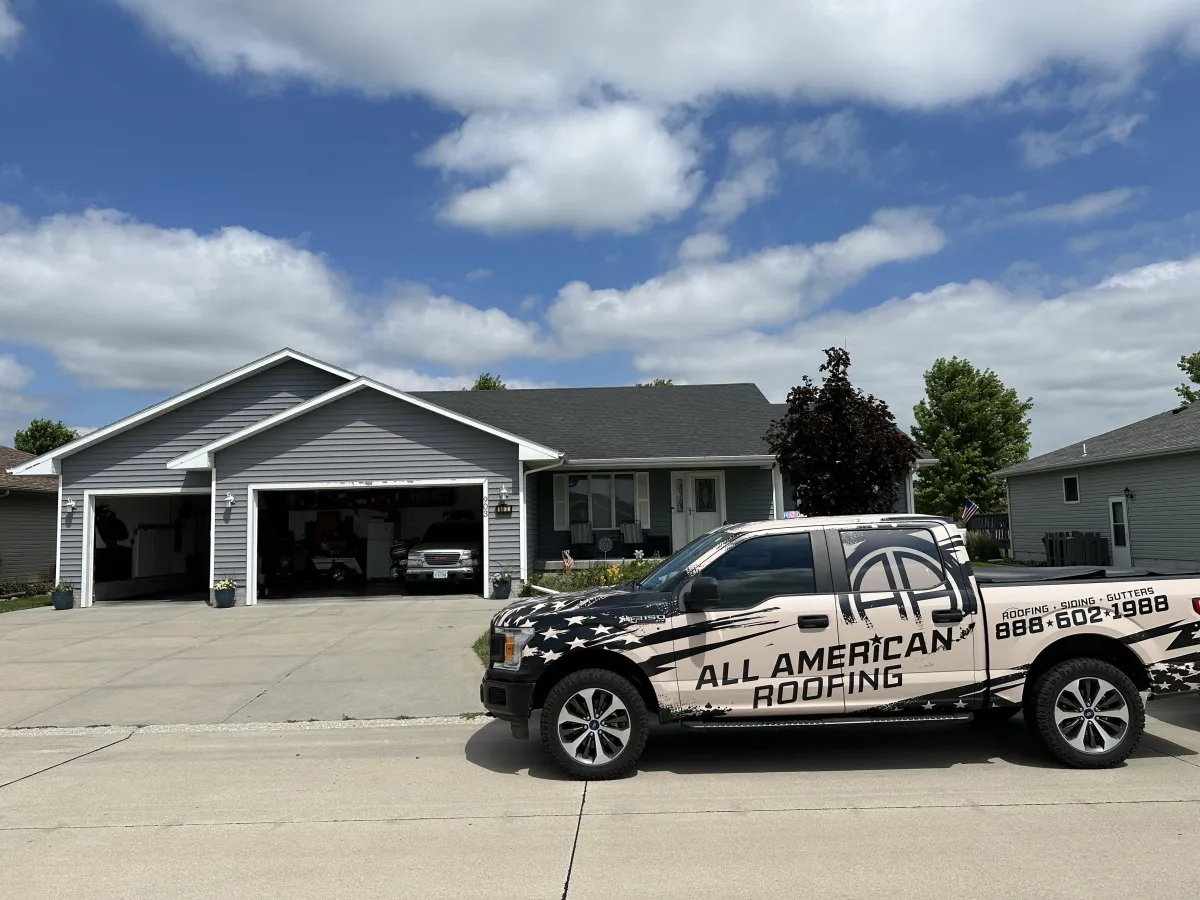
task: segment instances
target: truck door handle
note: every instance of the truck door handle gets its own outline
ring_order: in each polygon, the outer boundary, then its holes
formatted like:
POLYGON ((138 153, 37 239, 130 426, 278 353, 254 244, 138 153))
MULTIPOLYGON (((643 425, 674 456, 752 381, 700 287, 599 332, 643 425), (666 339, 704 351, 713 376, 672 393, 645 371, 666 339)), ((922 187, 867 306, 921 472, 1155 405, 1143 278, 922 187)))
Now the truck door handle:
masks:
POLYGON ((959 609, 950 609, 946 610, 937 610, 932 613, 932 618, 935 623, 958 623, 962 621, 964 617, 963 611, 959 609))
POLYGON ((829 617, 826 615, 800 615, 797 620, 798 626, 801 630, 817 630, 829 627, 829 617))

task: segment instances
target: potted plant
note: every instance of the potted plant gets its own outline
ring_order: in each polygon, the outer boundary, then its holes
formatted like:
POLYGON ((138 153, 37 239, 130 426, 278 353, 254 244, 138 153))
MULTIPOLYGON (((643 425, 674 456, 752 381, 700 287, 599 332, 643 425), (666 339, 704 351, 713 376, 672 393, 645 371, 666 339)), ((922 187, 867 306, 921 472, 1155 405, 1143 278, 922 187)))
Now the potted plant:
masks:
POLYGON ((67 610, 73 608, 74 604, 74 589, 71 583, 64 581, 60 581, 54 585, 51 593, 51 597, 53 606, 56 610, 67 610))
POLYGON ((224 578, 217 582, 213 587, 211 605, 217 608, 230 608, 235 605, 236 593, 236 582, 229 578, 224 578))
POLYGON ((511 584, 512 578, 510 573, 504 570, 492 575, 492 585, 493 583, 492 598, 501 600, 509 598, 511 593, 511 584))

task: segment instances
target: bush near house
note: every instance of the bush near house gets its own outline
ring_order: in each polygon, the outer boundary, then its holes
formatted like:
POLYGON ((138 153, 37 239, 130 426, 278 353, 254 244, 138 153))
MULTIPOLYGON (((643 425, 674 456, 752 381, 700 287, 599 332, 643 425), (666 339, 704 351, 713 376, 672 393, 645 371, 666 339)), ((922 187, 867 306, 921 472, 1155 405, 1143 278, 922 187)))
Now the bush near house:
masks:
POLYGON ((0 597, 25 597, 47 595, 53 590, 55 581, 31 582, 0 580, 0 597))
MULTIPOLYGON (((578 568, 561 572, 537 573, 532 576, 532 583, 558 592, 566 592, 611 585, 616 585, 641 580, 663 560, 656 558, 641 560, 626 560, 607 566, 595 566, 588 568, 578 568)), ((521 596, 529 596, 537 594, 526 585, 521 596)))
POLYGON ((968 532, 965 541, 969 557, 974 562, 984 562, 1003 557, 1003 552, 1000 543, 992 536, 984 532, 968 532))

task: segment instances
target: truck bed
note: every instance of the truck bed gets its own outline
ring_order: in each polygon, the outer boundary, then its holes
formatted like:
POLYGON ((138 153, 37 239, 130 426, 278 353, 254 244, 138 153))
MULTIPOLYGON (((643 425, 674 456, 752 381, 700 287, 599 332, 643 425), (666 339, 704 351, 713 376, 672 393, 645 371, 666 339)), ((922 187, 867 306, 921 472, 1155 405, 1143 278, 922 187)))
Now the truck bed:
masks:
POLYGON ((974 569, 975 580, 982 586, 993 585, 1013 585, 1068 581, 1112 580, 1149 577, 1160 578, 1200 576, 1200 571, 1165 570, 1149 568, 1122 568, 1091 566, 1057 567, 1015 566, 988 566, 974 569))

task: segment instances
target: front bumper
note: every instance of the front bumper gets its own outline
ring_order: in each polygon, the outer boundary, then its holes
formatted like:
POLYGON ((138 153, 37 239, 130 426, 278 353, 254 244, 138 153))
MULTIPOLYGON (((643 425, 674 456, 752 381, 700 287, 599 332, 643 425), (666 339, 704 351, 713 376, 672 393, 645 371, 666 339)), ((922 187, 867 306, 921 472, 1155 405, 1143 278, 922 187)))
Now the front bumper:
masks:
POLYGON ((512 722, 526 722, 531 714, 530 704, 535 685, 531 682, 516 682, 497 679, 485 674, 480 687, 480 698, 484 707, 493 717, 512 722))
POLYGON ((479 576, 479 569, 467 567, 425 567, 415 568, 409 567, 404 578, 408 581, 454 581, 458 582, 476 580, 479 576), (440 574, 435 578, 435 572, 440 574))

